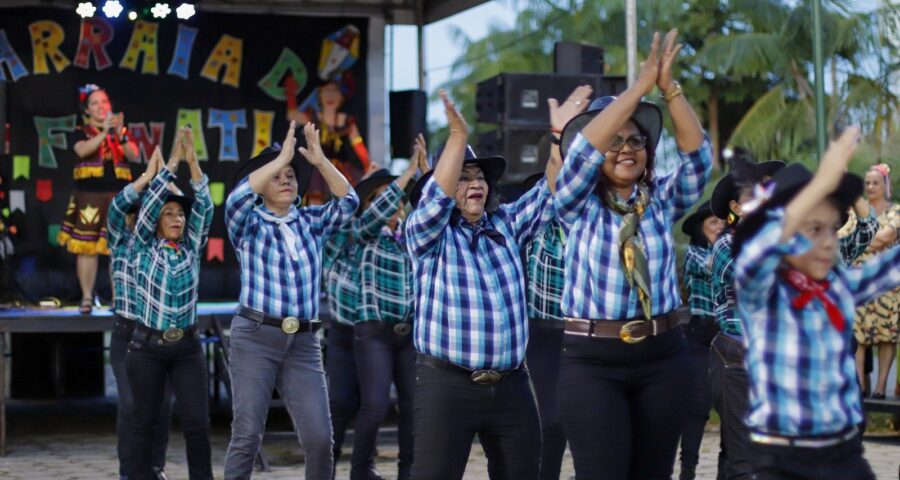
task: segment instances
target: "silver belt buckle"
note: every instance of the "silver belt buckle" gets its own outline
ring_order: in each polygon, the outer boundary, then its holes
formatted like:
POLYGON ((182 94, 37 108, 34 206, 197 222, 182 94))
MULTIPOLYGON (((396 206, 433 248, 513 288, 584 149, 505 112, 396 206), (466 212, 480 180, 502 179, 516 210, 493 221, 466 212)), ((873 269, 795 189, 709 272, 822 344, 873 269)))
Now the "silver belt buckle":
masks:
POLYGON ((184 336, 184 330, 180 328, 176 328, 172 327, 167 329, 162 333, 162 337, 164 341, 171 342, 175 342, 181 340, 184 336))
POLYGON ((473 371, 470 377, 473 382, 480 385, 486 385, 495 384, 502 380, 503 376, 502 374, 496 371, 492 370, 487 370, 483 369, 473 371))
POLYGON ((283 331, 288 334, 293 334, 300 330, 300 323, 297 317, 290 316, 283 319, 281 327, 283 331))
POLYGON ((411 332, 412 328, 410 324, 405 322, 394 324, 393 329, 394 333, 398 335, 403 336, 407 335, 411 332))

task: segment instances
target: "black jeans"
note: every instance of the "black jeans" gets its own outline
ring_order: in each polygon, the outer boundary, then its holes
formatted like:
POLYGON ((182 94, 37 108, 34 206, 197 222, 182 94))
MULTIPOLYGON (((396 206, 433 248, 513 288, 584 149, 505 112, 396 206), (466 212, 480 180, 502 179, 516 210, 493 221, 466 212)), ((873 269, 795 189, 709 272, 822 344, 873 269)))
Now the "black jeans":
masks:
POLYGON ((159 425, 158 421, 166 390, 166 383, 170 382, 177 404, 177 410, 185 439, 189 476, 190 480, 212 480, 211 455, 209 432, 209 410, 207 384, 207 366, 200 340, 195 337, 186 337, 177 342, 162 344, 147 340, 145 335, 136 330, 130 344, 126 362, 129 380, 134 396, 134 426, 131 455, 134 467, 129 476, 130 480, 156 480, 152 467, 152 454, 159 425))
POLYGON ((806 480, 832 479, 849 480, 872 480, 876 478, 869 464, 863 457, 862 436, 858 435, 852 439, 834 446, 819 448, 807 448, 765 445, 750 442, 750 456, 753 467, 753 479, 758 480, 779 480, 783 479, 806 480))
POLYGON ((737 340, 720 333, 714 338, 710 349, 709 360, 710 367, 709 372, 710 388, 714 405, 720 416, 721 424, 720 432, 724 454, 724 464, 720 461, 718 478, 733 479, 751 479, 750 454, 748 450, 750 442, 749 431, 744 421, 749 408, 749 393, 747 373, 744 365, 745 347, 737 340))
POLYGON ((390 404, 390 387, 392 382, 396 385, 398 396, 399 417, 398 432, 398 480, 408 480, 413 458, 413 400, 415 384, 415 353, 411 332, 401 335, 394 332, 393 325, 380 322, 363 322, 355 325, 355 340, 354 349, 360 386, 360 405, 354 430, 351 479, 369 479, 374 469, 373 460, 379 426, 386 417, 390 404))
MULTIPOLYGON (((117 407, 117 451, 119 462, 119 477, 127 477, 131 469, 130 455, 133 426, 134 400, 126 369, 126 357, 129 344, 132 338, 135 322, 124 318, 117 315, 110 338, 109 357, 111 368, 116 381, 118 402, 117 407)), ((159 425, 156 430, 157 434, 153 442, 152 467, 163 469, 165 465, 171 415, 171 391, 167 391, 160 410, 159 425)))
POLYGON ((616 339, 597 339, 565 334, 560 369, 559 400, 563 426, 573 457, 577 480, 667 479, 671 478, 686 403, 685 386, 689 380, 688 358, 682 328, 676 328, 636 344, 628 344, 616 339))
POLYGON ((541 457, 540 480, 558 480, 566 445, 566 440, 562 426, 557 399, 560 357, 564 332, 561 328, 552 328, 536 325, 533 321, 530 326, 529 339, 526 354, 526 361, 534 388, 540 417, 543 445, 541 457))
POLYGON ((714 318, 693 316, 685 329, 690 378, 686 390, 688 404, 681 433, 681 451, 680 462, 683 471, 689 468, 696 468, 699 460, 699 451, 704 431, 712 404, 709 379, 709 365, 710 345, 713 338, 719 330, 714 318))
POLYGON ((474 438, 477 434, 487 458, 489 477, 493 480, 515 479, 520 480, 534 480, 538 478, 541 449, 540 425, 538 413, 527 370, 519 369, 509 374, 498 383, 491 385, 474 384, 468 374, 417 364, 414 409, 415 456, 412 471, 412 478, 418 480, 454 480, 463 478, 474 438))
POLYGON ((332 320, 329 325, 326 337, 325 368, 327 378, 330 410, 333 433, 333 450, 334 464, 336 465, 341 455, 341 450, 349 423, 357 413, 359 406, 359 384, 354 357, 354 348, 353 327, 342 324, 332 320))

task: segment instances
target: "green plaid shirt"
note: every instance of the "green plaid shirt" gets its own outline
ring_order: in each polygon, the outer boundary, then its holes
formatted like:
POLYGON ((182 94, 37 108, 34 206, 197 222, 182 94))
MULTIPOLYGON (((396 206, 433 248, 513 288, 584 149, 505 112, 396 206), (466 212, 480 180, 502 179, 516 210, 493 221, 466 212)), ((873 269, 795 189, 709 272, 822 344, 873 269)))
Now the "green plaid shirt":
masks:
POLYGON ((354 222, 354 231, 363 245, 360 276, 361 282, 361 301, 359 306, 357 322, 378 321, 393 323, 411 320, 414 300, 412 285, 412 276, 411 263, 401 235, 402 227, 393 233, 385 225, 401 206, 404 193, 395 183, 391 183, 383 192, 379 194, 362 214, 354 222))
POLYGON ((330 237, 323 249, 323 263, 324 289, 331 319, 345 325, 352 325, 356 320, 360 298, 359 275, 359 262, 362 251, 353 234, 351 221, 341 226, 339 231, 330 237))
POLYGON ((527 288, 526 294, 528 314, 529 318, 557 320, 563 320, 560 304, 564 285, 564 257, 565 235, 560 224, 556 220, 552 220, 541 233, 535 236, 526 248, 527 288))
POLYGON ((213 214, 213 205, 208 186, 210 182, 205 174, 199 182, 191 182, 195 197, 182 239, 177 243, 177 249, 169 247, 165 239, 157 236, 156 226, 168 193, 167 184, 175 178, 165 167, 151 183, 137 218, 133 244, 138 320, 150 328, 162 330, 172 327, 187 328, 196 322, 196 307, 201 253, 206 241, 213 214))
POLYGON ((713 302, 713 292, 710 269, 711 263, 711 248, 691 245, 687 249, 684 259, 684 281, 689 293, 689 305, 691 314, 706 317, 713 317, 715 309, 713 302))
POLYGON ((115 195, 110 205, 107 216, 107 239, 110 250, 110 275, 113 282, 113 310, 117 315, 130 320, 137 320, 138 316, 136 312, 137 300, 133 277, 132 252, 132 243, 133 235, 126 225, 126 219, 128 212, 139 199, 139 195, 134 189, 131 183, 115 195))

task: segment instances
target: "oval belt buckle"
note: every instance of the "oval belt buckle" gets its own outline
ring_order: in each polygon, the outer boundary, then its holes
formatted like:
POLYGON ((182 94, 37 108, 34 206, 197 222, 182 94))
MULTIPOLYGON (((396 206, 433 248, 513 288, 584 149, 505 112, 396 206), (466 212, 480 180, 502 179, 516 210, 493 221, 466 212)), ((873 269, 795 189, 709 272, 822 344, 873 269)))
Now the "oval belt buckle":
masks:
POLYGON ((288 334, 293 334, 299 331, 300 326, 300 322, 295 316, 284 317, 281 327, 284 332, 288 334))
POLYGON ((410 324, 405 322, 401 322, 403 323, 398 323, 394 325, 393 330, 395 334, 403 336, 409 334, 412 328, 410 324))
POLYGON ((625 342, 631 344, 635 344, 640 342, 646 339, 647 335, 636 337, 632 335, 633 328, 642 324, 646 321, 643 320, 637 320, 626 323, 622 326, 619 333, 620 339, 625 342))
POLYGON ((162 337, 165 341, 170 342, 175 342, 181 340, 184 336, 184 331, 180 328, 176 328, 172 327, 174 328, 169 328, 163 331, 162 337))
POLYGON ((470 376, 471 380, 476 384, 483 385, 496 384, 502 379, 503 375, 498 372, 491 370, 474 370, 470 376))

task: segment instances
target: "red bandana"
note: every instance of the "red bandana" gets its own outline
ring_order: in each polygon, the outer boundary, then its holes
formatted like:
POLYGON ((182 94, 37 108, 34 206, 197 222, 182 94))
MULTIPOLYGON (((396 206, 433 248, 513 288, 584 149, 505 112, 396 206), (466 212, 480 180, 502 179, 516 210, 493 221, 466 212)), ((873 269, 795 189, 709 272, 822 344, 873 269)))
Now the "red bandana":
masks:
POLYGON ((841 311, 835 303, 827 296, 826 291, 831 284, 827 281, 815 281, 805 274, 795 269, 784 269, 783 276, 788 283, 801 293, 791 301, 791 306, 796 309, 800 309, 805 308, 813 298, 819 299, 824 305, 829 319, 834 327, 839 331, 844 331, 846 324, 845 319, 841 311))

